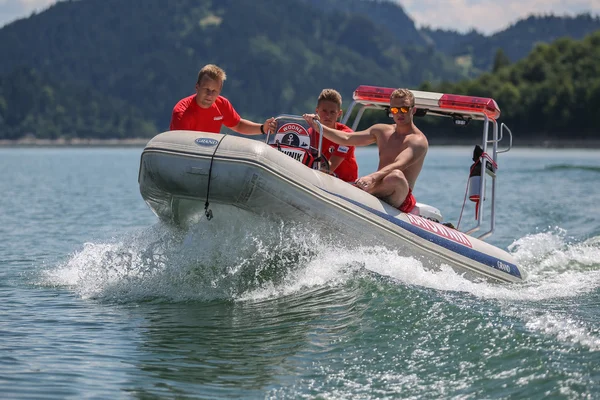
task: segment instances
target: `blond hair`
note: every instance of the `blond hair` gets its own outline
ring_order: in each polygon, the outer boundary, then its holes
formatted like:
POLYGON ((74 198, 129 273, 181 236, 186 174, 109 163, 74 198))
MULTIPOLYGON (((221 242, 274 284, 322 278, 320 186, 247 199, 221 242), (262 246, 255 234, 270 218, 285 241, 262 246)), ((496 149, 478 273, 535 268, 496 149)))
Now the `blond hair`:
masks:
POLYGON ((199 72, 197 82, 199 84, 204 76, 206 76, 213 80, 223 83, 226 79, 226 74, 224 70, 217 66, 213 64, 208 64, 203 67, 199 72))
POLYGON ((318 100, 317 105, 318 105, 323 101, 329 101, 333 102, 338 105, 341 109, 342 102, 342 98, 341 94, 337 91, 333 89, 323 89, 318 98, 318 100))
POLYGON ((390 97, 390 99, 395 98, 408 98, 411 104, 410 106, 413 107, 415 104, 415 99, 414 95, 410 90, 401 88, 402 89, 397 89, 393 91, 390 97))

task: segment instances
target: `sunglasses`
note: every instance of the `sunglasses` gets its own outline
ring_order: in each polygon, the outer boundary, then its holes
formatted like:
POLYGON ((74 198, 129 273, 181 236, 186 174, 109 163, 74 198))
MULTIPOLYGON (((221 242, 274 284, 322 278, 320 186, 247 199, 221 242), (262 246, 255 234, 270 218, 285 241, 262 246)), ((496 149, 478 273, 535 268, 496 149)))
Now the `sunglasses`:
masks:
POLYGON ((390 112, 393 114, 398 114, 399 112, 403 114, 405 114, 409 112, 412 107, 413 106, 409 107, 403 106, 405 107, 396 108, 398 107, 392 107, 390 108, 390 112))

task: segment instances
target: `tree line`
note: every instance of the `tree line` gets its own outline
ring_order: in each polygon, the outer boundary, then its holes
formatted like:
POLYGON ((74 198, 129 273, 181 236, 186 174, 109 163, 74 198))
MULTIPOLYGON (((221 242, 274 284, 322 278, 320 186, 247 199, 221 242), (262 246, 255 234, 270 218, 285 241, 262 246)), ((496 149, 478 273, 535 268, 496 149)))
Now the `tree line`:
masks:
MULTIPOLYGON (((419 86, 417 90, 495 98, 501 110, 500 120, 519 132, 519 137, 533 143, 549 139, 570 140, 597 140, 600 132, 600 115, 597 111, 600 107, 600 30, 580 40, 562 38, 550 44, 540 44, 525 58, 513 64, 501 49, 497 50, 493 65, 493 72, 485 73, 474 79, 436 84, 425 82, 419 86)), ((452 132, 457 132, 464 128, 453 127, 449 121, 443 121, 439 118, 426 118, 418 122, 432 138, 441 138, 452 132)), ((360 126, 364 126, 386 118, 381 114, 374 114, 366 117, 360 126)))

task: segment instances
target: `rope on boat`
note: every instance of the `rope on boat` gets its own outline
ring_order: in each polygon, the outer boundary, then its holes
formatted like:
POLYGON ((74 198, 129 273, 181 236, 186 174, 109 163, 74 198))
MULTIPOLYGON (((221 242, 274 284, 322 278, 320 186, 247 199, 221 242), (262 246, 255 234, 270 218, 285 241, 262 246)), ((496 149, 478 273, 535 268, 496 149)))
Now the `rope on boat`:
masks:
POLYGON ((209 170, 207 188, 207 193, 205 205, 205 214, 206 218, 210 221, 213 217, 212 209, 211 211, 209 208, 209 200, 210 188, 212 172, 213 163, 215 155, 219 147, 225 136, 227 136, 227 133, 223 135, 223 136, 219 141, 211 157, 211 160, 209 170))

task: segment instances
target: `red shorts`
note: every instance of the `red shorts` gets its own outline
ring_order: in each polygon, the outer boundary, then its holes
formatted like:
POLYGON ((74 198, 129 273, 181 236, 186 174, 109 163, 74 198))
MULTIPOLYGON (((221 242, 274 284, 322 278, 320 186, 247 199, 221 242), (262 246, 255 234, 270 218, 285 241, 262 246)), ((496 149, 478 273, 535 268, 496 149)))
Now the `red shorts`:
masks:
POLYGON ((409 191, 407 196, 402 204, 398 208, 399 210, 403 212, 408 213, 414 208, 416 204, 416 200, 414 196, 412 194, 412 189, 409 188, 409 191))

